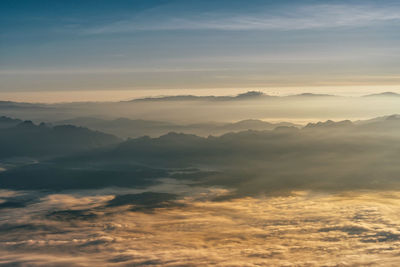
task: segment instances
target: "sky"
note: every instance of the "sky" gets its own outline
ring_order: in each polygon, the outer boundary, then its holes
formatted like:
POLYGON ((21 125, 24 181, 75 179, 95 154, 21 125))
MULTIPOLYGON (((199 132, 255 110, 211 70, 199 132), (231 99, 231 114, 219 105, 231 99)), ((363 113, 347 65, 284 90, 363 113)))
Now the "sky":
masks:
POLYGON ((163 94, 185 92, 220 95, 236 90, 258 89, 277 94, 284 94, 301 91, 348 94, 361 94, 367 91, 400 91, 400 2, 391 0, 335 1, 331 0, 267 1, 221 0, 213 1, 177 0, 97 1, 3 0, 0 5, 0 99, 42 99, 46 101, 69 98, 78 99, 80 94, 88 99, 111 99, 125 99, 135 95, 163 94))

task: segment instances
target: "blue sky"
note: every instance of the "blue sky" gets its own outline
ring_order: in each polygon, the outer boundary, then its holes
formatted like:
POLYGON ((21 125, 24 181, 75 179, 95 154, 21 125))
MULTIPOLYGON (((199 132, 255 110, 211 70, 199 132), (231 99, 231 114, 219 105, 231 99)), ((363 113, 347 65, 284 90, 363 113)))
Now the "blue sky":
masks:
POLYGON ((0 64, 1 92, 84 90, 123 90, 213 88, 274 88, 320 86, 400 86, 400 1, 299 1, 244 1, 228 0, 202 1, 198 0, 172 1, 163 0, 157 1, 91 1, 3 0, 0 4, 0 64))

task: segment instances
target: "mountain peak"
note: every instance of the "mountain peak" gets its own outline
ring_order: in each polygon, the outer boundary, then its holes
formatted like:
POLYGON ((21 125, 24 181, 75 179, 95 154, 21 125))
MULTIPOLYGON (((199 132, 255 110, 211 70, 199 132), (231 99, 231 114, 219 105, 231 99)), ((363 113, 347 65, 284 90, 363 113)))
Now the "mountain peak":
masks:
POLYGON ((236 98, 250 98, 266 96, 267 95, 260 91, 247 91, 249 92, 242 93, 237 95, 236 98))
POLYGON ((336 95, 324 94, 309 93, 305 92, 307 93, 303 93, 289 96, 290 97, 333 97, 336 95))
POLYGON ((36 128, 36 126, 33 122, 29 120, 26 120, 16 125, 16 127, 21 128, 27 129, 36 128))
POLYGON ((386 92, 379 93, 366 95, 363 97, 399 97, 400 95, 400 94, 393 92, 388 91, 386 92))

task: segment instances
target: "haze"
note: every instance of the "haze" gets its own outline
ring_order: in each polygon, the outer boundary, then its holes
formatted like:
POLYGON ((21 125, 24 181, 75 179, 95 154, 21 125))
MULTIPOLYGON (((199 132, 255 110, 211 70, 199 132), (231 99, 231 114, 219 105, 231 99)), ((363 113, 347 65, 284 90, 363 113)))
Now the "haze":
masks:
POLYGON ((400 207, 400 2, 392 0, 335 0, 264 1, 224 0, 215 1, 183 0, 50 1, 4 0, 0 2, 0 266, 397 266, 400 261, 400 207))

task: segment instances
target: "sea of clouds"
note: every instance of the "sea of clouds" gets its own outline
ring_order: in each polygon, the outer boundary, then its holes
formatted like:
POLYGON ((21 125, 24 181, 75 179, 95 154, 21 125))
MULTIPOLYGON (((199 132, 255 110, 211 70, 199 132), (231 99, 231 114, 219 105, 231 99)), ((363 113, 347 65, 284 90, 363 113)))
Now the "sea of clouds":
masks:
POLYGON ((112 188, 99 190, 52 192, 2 190, 0 196, 0 266, 196 266, 200 265, 233 266, 258 266, 262 265, 291 266, 328 266, 393 265, 400 260, 399 250, 400 246, 400 193, 388 191, 367 191, 332 193, 319 193, 308 191, 294 191, 287 195, 248 197, 215 201, 215 197, 229 193, 225 189, 213 187, 209 188, 184 185, 176 181, 168 180, 162 184, 147 189, 152 191, 112 188), (164 198, 172 191, 180 194, 173 198, 164 198), (131 196, 130 200, 120 196, 131 196))

